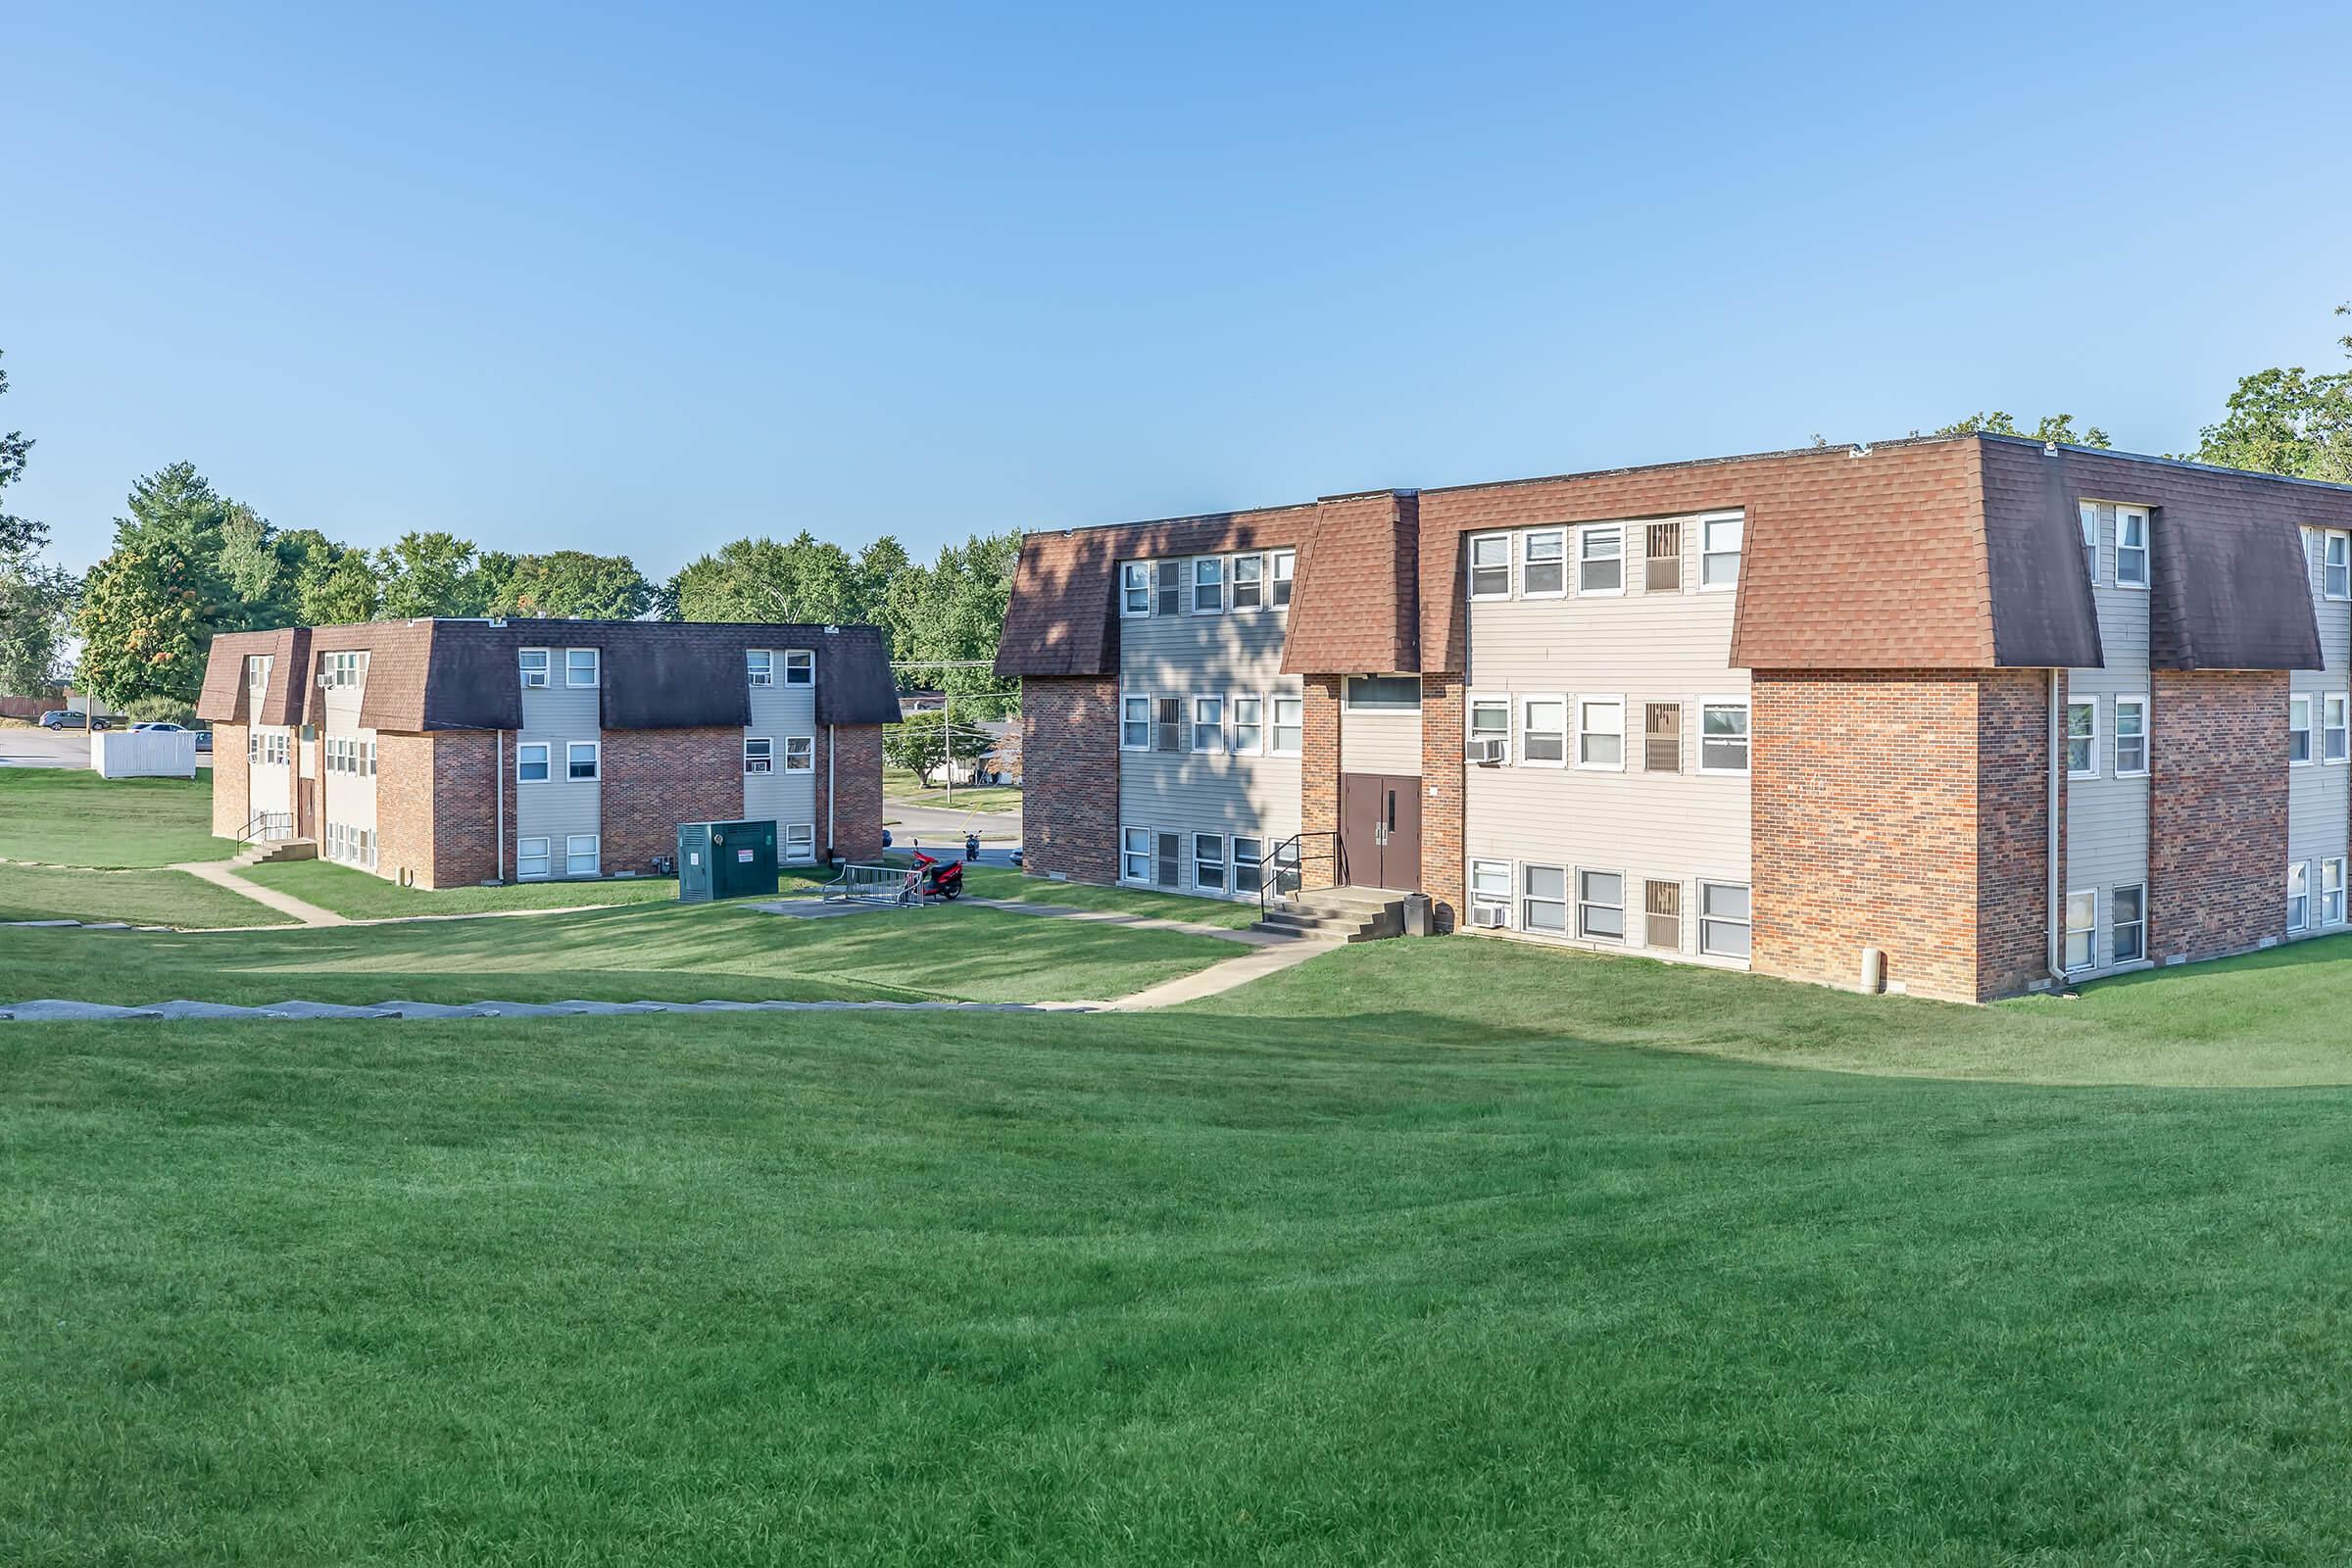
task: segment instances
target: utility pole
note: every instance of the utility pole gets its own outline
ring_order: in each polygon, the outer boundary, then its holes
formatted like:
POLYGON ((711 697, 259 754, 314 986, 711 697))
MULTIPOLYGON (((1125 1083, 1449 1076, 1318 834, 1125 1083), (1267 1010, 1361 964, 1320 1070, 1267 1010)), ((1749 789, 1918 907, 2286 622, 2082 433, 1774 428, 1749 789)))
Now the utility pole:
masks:
POLYGON ((954 760, 952 734, 952 691, 943 691, 943 718, 942 729, 943 751, 945 757, 947 784, 946 791, 946 806, 949 810, 953 810, 954 760))

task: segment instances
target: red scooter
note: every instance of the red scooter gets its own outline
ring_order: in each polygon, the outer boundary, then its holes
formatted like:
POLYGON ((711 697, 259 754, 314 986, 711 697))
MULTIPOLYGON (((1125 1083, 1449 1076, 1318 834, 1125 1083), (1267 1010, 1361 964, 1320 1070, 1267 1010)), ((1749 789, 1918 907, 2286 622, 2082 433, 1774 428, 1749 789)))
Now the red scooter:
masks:
POLYGON ((958 898, 963 890, 964 864, 960 861, 943 862, 918 849, 913 850, 908 892, 914 899, 951 901, 958 898))

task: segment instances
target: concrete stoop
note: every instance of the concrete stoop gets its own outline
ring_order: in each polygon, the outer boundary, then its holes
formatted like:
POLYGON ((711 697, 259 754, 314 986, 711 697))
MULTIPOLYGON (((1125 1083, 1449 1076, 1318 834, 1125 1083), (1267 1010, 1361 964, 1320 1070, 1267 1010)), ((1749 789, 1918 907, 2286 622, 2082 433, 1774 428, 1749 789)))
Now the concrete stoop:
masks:
POLYGON ((1326 941, 1366 942, 1403 935, 1403 895, 1381 890, 1342 888, 1307 891, 1288 896, 1283 905, 1252 925, 1251 930, 1326 941))
POLYGON ((252 844, 225 862, 231 867, 245 867, 267 863, 317 858, 318 847, 316 841, 308 839, 285 839, 252 844))

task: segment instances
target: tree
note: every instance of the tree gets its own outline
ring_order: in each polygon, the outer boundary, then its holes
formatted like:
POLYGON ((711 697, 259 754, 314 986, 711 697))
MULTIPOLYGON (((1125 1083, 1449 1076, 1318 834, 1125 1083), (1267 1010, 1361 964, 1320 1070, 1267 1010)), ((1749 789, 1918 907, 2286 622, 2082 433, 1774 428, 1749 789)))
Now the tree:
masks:
POLYGON ((846 552, 804 531, 786 544, 767 538, 737 540, 689 564, 672 578, 663 597, 663 609, 677 618, 694 621, 779 621, 840 624, 855 619, 858 602, 856 567, 846 552))
POLYGON ((655 590, 626 556, 601 556, 575 551, 513 558, 485 553, 482 572, 489 614, 632 620, 644 616, 655 603, 655 590))
POLYGON ((2008 412, 1995 411, 1988 414, 1981 412, 1937 430, 1940 435, 1959 435, 1979 433, 2028 437, 2037 441, 2105 449, 2113 445, 2106 432, 2093 425, 2077 432, 2072 414, 2045 415, 2032 431, 2020 429, 2008 412))
POLYGON ((276 535, 275 546, 281 564, 280 580, 284 611, 278 619, 305 625, 327 625, 360 622, 374 618, 380 594, 376 578, 368 552, 336 543, 317 529, 294 529, 276 535))
POLYGON ((80 667, 80 681, 107 702, 122 706, 153 699, 192 704, 199 692, 208 642, 200 612, 202 590, 197 586, 209 565, 166 546, 152 550, 121 545, 92 569, 74 622, 84 642, 80 667))
MULTIPOLYGON (((47 526, 33 520, 8 514, 4 510, 6 487, 22 478, 33 442, 19 430, 0 434, 0 557, 29 557, 47 541, 47 526)), ((8 386, 6 370, 0 370, 0 396, 4 396, 8 386)))
POLYGON ((223 504, 218 560, 220 573, 236 600, 246 609, 242 618, 250 627, 280 623, 291 605, 287 603, 285 564, 277 548, 274 529, 250 507, 231 501, 223 504))
POLYGON ((59 683, 58 658, 78 589, 76 580, 63 569, 43 565, 27 552, 0 556, 0 694, 38 695, 59 683))
POLYGON ((889 764, 913 772, 926 787, 951 754, 959 762, 974 766, 994 749, 995 740, 958 711, 955 725, 947 725, 943 712, 932 710, 907 714, 904 722, 884 729, 884 754, 889 764))
POLYGON ((1019 554, 1019 534, 970 535, 963 544, 945 546, 933 566, 903 571, 878 618, 892 630, 894 657, 903 663, 903 680, 956 694, 958 714, 974 718, 1002 716, 1017 705, 1017 693, 1003 686, 991 669, 1009 601, 1012 574, 1019 554))
MULTIPOLYGON (((2334 482, 2352 482, 2352 371, 2313 374, 2300 366, 2266 369, 2243 377, 2230 397, 2223 420, 2203 429, 2195 460, 2220 466, 2334 482)), ((2338 308, 2336 315, 2352 314, 2352 304, 2338 308)), ((2352 354, 2352 335, 2339 341, 2352 354)))
POLYGON ((373 564, 379 582, 381 613, 388 617, 477 616, 488 612, 481 599, 481 583, 475 574, 476 551, 473 544, 445 531, 414 532, 404 533, 393 546, 375 551, 373 564))

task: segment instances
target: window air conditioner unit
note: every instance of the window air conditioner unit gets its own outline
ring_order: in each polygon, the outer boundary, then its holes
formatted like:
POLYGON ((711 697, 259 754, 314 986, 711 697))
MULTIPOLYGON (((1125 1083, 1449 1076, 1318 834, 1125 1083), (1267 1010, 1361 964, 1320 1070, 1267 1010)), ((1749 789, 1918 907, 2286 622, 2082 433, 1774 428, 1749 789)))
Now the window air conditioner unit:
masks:
POLYGON ((1484 739, 1469 742, 1466 747, 1466 757, 1469 761, 1480 763, 1500 763, 1506 760, 1508 742, 1497 739, 1484 739))
POLYGON ((1472 922, 1474 927, 1494 929, 1503 928, 1507 922, 1507 910, 1501 906, 1494 905, 1477 905, 1472 909, 1472 922))

